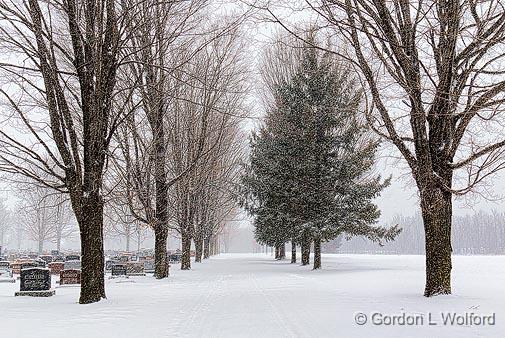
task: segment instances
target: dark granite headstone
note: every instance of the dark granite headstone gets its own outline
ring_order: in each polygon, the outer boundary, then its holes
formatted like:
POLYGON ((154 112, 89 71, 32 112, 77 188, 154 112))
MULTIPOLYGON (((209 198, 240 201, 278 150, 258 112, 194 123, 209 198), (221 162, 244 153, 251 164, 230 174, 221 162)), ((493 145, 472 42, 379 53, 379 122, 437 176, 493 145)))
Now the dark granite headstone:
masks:
POLYGON ((105 269, 106 271, 110 271, 112 270, 112 266, 118 262, 114 260, 107 260, 105 264, 105 269))
POLYGON ((45 268, 47 264, 46 261, 45 261, 41 259, 38 258, 34 260, 34 263, 36 267, 38 267, 45 268))
POLYGON ((178 253, 174 253, 174 254, 169 255, 169 261, 172 263, 179 263, 181 260, 182 255, 178 253))
POLYGON ((112 267, 112 276, 126 276, 127 274, 127 270, 125 265, 121 264, 114 264, 112 267))
MULTIPOLYGON (((32 268, 36 268, 41 266, 37 266, 39 265, 33 261, 34 262, 29 262, 21 263, 20 266, 20 270, 32 268)), ((21 273, 21 272, 22 271, 18 272, 21 273)))
POLYGON ((65 261, 73 261, 78 260, 78 261, 80 260, 80 256, 78 255, 68 255, 65 257, 65 261))
POLYGON ((20 291, 43 291, 51 289, 51 278, 49 269, 41 268, 30 268, 26 269, 21 269, 21 276, 20 291))
POLYGON ((0 269, 10 269, 10 262, 8 261, 0 261, 0 269))

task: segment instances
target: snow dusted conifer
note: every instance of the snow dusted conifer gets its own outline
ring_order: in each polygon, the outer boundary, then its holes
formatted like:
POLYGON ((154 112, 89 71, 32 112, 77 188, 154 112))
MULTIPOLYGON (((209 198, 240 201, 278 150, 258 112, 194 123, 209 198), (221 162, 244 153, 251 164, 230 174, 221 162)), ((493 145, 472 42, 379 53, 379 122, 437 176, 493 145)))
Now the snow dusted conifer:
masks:
MULTIPOLYGON (((386 228, 372 226, 381 214, 372 200, 389 184, 389 180, 382 181, 380 176, 371 174, 378 144, 363 122, 359 108, 361 95, 348 65, 332 56, 322 53, 316 49, 303 46, 303 52, 297 54, 300 58, 297 62, 296 72, 286 81, 279 83, 274 92, 275 102, 258 134, 254 134, 251 143, 250 165, 243 179, 247 199, 246 208, 254 216, 256 238, 263 243, 277 246, 292 239, 303 244, 302 264, 308 264, 309 242, 314 241, 314 269, 321 268, 321 242, 331 240, 344 233, 349 237, 357 235, 364 236, 374 241, 391 240, 399 233, 398 227, 386 228)), ((316 43, 316 36, 312 33, 308 37, 312 44, 316 43)))

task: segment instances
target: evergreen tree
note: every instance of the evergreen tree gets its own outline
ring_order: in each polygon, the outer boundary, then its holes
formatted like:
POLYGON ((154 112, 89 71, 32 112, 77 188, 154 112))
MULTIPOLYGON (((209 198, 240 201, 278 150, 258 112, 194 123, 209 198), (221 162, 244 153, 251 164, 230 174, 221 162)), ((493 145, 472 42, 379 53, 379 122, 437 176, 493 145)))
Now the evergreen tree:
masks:
MULTIPOLYGON (((314 270, 321 267, 321 242, 331 240, 344 233, 348 237, 358 235, 365 236, 373 241, 392 240, 399 232, 398 227, 386 228, 372 226, 381 214, 372 200, 389 184, 389 180, 382 181, 380 175, 371 175, 378 143, 373 139, 359 112, 360 92, 349 68, 342 62, 313 48, 306 47, 300 55, 299 66, 295 74, 287 81, 278 85, 274 94, 275 102, 258 134, 254 134, 251 141, 250 165, 243 178, 246 208, 254 217, 256 239, 263 243, 276 246, 289 240, 303 244, 302 249, 307 256, 307 242, 314 241, 314 270)), ((306 263, 307 257, 301 259, 306 263)))

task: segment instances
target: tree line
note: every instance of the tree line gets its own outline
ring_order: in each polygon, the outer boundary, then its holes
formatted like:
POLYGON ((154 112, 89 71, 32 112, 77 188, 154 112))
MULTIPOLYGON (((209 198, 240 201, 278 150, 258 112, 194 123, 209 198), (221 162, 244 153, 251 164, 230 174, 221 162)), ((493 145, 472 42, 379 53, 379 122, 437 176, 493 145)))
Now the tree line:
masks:
MULTIPOLYGON (((496 211, 486 212, 480 211, 474 214, 461 216, 454 216, 452 221, 454 230, 451 239, 453 247, 453 253, 461 255, 500 255, 505 254, 505 234, 504 213, 496 211)), ((342 239, 337 243, 330 243, 325 252, 360 253, 407 254, 424 254, 425 243, 423 233, 423 223, 421 214, 419 213, 413 216, 396 216, 391 220, 391 224, 399 224, 402 228, 402 233, 393 241, 385 244, 381 247, 369 241, 357 239, 353 239, 348 242, 342 239)))
POLYGON ((80 303, 92 303, 106 297, 104 285, 104 224, 118 220, 127 224, 141 224, 155 232, 155 277, 168 277, 167 238, 169 231, 178 232, 183 242, 183 269, 190 269, 190 243, 195 241, 199 257, 208 257, 214 249, 218 233, 236 211, 236 203, 231 203, 232 189, 242 155, 240 122, 245 113, 243 100, 246 90, 242 28, 243 14, 216 13, 213 2, 204 0, 183 2, 84 0, 55 1, 23 0, 1 0, 0 5, 0 47, 3 53, 0 65, 3 81, 0 93, 2 100, 2 127, 0 131, 0 170, 5 173, 4 179, 14 184, 28 182, 53 194, 62 194, 71 207, 79 228, 82 262, 80 303))

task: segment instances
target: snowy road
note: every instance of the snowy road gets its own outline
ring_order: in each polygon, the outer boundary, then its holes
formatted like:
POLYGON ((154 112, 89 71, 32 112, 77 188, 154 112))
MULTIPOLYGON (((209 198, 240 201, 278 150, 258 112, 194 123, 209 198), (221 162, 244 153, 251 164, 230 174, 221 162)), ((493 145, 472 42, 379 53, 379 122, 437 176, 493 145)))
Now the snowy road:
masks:
POLYGON ((174 266, 169 279, 164 281, 155 280, 151 277, 132 277, 130 282, 118 283, 118 280, 107 280, 108 299, 97 304, 77 305, 78 288, 58 288, 56 296, 49 298, 13 297, 14 291, 19 290, 19 284, 0 283, 0 335, 19 338, 38 337, 42 338, 155 337, 339 337, 452 337, 505 337, 505 256, 454 257, 453 295, 426 299, 421 294, 424 282, 424 256, 412 256, 323 255, 323 271, 313 271, 308 267, 290 264, 288 260, 277 262, 267 255, 221 255, 201 264, 193 264, 193 271, 181 271, 174 266), (495 325, 443 325, 441 313, 462 314, 474 312, 474 316, 495 314, 495 325), (416 325, 385 325, 385 321, 393 316, 408 318, 419 318, 416 325), (360 326, 355 323, 355 316, 359 311, 367 316, 367 323, 360 326), (431 312, 433 325, 429 325, 428 317, 431 312))

